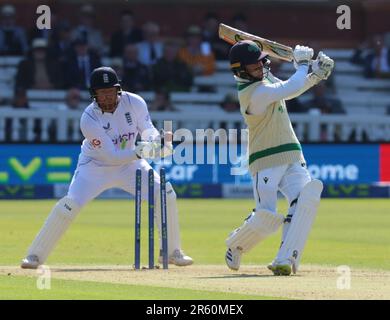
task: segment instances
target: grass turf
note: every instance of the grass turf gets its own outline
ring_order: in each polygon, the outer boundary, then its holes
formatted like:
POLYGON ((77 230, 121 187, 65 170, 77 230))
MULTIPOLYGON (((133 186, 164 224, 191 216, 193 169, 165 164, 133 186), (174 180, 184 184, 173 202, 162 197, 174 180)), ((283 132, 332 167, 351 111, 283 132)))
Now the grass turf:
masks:
POLYGON ((238 300, 243 299, 247 300, 262 299, 272 299, 264 296, 233 294, 233 293, 215 292, 176 288, 168 288, 152 286, 147 286, 124 284, 117 284, 87 281, 82 281, 55 279, 51 279, 50 286, 50 290, 38 289, 37 284, 37 279, 32 277, 10 276, 0 276, 0 300, 13 300, 17 299, 30 300, 87 300, 91 299, 96 300, 176 300, 194 300, 213 299, 224 300, 229 299, 238 300))
MULTIPOLYGON (((389 213, 390 199, 323 199, 301 262, 320 265, 346 265, 354 267, 390 270, 390 232, 390 217, 389 213)), ((86 206, 82 211, 48 260, 47 264, 100 265, 129 265, 133 264, 134 232, 134 205, 132 201, 120 200, 96 200, 86 206)), ((179 204, 182 244, 183 249, 192 256, 197 264, 224 264, 225 239, 232 230, 240 225, 253 206, 253 200, 192 200, 180 199, 179 204)), ((37 201, 1 201, 0 228, 0 249, 2 253, 0 257, 0 265, 17 265, 44 222, 55 201, 37 201)), ((273 259, 279 246, 280 232, 265 241, 243 257, 242 263, 264 265, 273 259)), ((142 244, 142 259, 145 265, 147 260, 147 214, 145 209, 143 215, 142 244)), ((19 280, 15 280, 14 290, 7 290, 10 298, 29 298, 19 280)), ((79 284, 62 280, 52 281, 64 281, 64 286, 75 287, 85 285, 92 288, 100 284, 79 284)), ((126 285, 122 291, 118 289, 119 296, 126 297, 125 292, 131 292, 130 285, 126 285)), ((117 296, 108 289, 102 291, 102 295, 108 298, 117 296)), ((279 212, 285 213, 287 206, 282 200, 279 204, 279 212)), ((175 298, 175 293, 166 289, 165 299, 175 298)), ((100 285, 114 288, 118 285, 111 284, 100 285)), ((216 293, 210 293, 212 298, 219 299, 216 293)), ((59 293, 59 297, 70 298, 68 295, 59 293)), ((196 299, 196 293, 192 293, 188 295, 196 299)), ((9 281, 1 281, 7 285, 12 285, 9 281)), ((141 297, 143 289, 137 288, 141 297)), ((136 299, 131 294, 128 299, 136 299)), ((94 297, 91 292, 90 298, 94 297)))

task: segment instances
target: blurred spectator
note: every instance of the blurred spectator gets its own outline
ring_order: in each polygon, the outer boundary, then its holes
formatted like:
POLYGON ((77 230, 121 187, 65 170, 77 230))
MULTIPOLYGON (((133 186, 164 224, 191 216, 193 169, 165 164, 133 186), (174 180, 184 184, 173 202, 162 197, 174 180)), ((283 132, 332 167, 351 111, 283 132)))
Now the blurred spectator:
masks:
POLYGON ((286 104, 287 110, 289 113, 304 113, 308 112, 308 109, 306 105, 301 103, 297 98, 294 98, 290 100, 286 100, 286 104))
POLYGON ((5 95, 3 91, 1 89, 0 92, 0 106, 5 106, 9 105, 9 100, 11 100, 7 97, 5 97, 5 95))
POLYGON ((1 10, 0 40, 0 55, 14 55, 18 56, 23 55, 28 51, 28 45, 26 35, 24 29, 20 27, 15 25, 15 16, 16 12, 15 8, 11 5, 4 5, 1 10))
POLYGON ((13 108, 20 109, 26 109, 30 108, 27 95, 27 90, 24 88, 20 87, 15 89, 12 105, 13 108))
POLYGON ((237 98, 236 98, 235 94, 230 94, 232 93, 228 94, 227 94, 221 104, 221 107, 224 111, 229 112, 236 112, 240 111, 240 105, 237 98))
POLYGON ((187 42, 185 47, 182 47, 179 51, 178 55, 180 59, 192 68, 192 72, 196 75, 210 75, 214 73, 215 69, 215 58, 213 52, 212 54, 210 43, 202 41, 202 36, 201 29, 197 26, 194 25, 189 27, 186 34, 186 38, 187 42))
POLYGON ((242 31, 248 32, 248 27, 247 18, 244 14, 240 13, 236 14, 232 17, 232 25, 233 27, 242 31))
POLYGON ((66 83, 66 88, 76 87, 82 90, 88 89, 90 84, 89 85, 89 80, 90 74, 94 69, 101 66, 101 62, 99 57, 94 51, 90 50, 85 38, 79 38, 74 41, 74 48, 68 56, 64 70, 66 83))
POLYGON ((110 65, 112 69, 116 72, 118 77, 120 80, 123 79, 124 75, 123 58, 116 57, 111 59, 111 65, 110 65))
POLYGON ((62 21, 58 26, 52 36, 49 43, 49 55, 54 59, 55 59, 61 63, 64 63, 67 57, 71 53, 72 47, 71 32, 71 28, 68 22, 62 21))
MULTIPOLYGON (((324 114, 345 114, 342 104, 340 100, 334 97, 329 96, 326 85, 323 81, 318 84, 312 88, 313 98, 306 103, 307 108, 309 113, 313 115, 324 114)), ((329 137, 328 125, 324 124, 320 124, 320 137, 321 141, 336 141, 336 142, 341 140, 341 125, 336 125, 332 137, 329 137)))
POLYGON ((123 55, 124 48, 126 44, 133 43, 137 43, 143 40, 142 33, 140 29, 135 26, 134 16, 131 11, 123 11, 121 15, 120 22, 120 29, 113 34, 111 38, 110 45, 110 57, 122 57, 123 55))
POLYGON ((34 39, 32 45, 32 55, 21 61, 18 66, 15 83, 15 88, 34 89, 61 89, 64 85, 60 64, 52 59, 50 57, 47 53, 47 40, 43 39, 34 39))
MULTIPOLYGON (((236 94, 231 93, 227 93, 220 105, 222 109, 226 112, 232 113, 233 112, 239 112, 240 110, 240 105, 237 98, 236 94)), ((241 126, 241 122, 240 121, 236 121, 232 123, 228 124, 229 123, 225 121, 221 121, 223 122, 220 122, 220 128, 225 130, 232 129, 240 130, 241 126)))
POLYGON ((327 91, 327 88, 324 82, 322 81, 312 88, 311 90, 313 94, 313 98, 306 103, 307 110, 311 110, 315 109, 319 110, 323 114, 344 114, 345 112, 342 105, 341 101, 338 99, 329 95, 327 91))
POLYGON ((216 60, 228 60, 228 56, 230 48, 229 44, 219 38, 218 30, 219 28, 219 19, 216 13, 210 12, 204 17, 203 26, 203 40, 210 43, 212 50, 215 55, 216 60))
POLYGON ((376 77, 377 78, 385 77, 386 78, 390 77, 390 52, 389 48, 384 45, 384 39, 383 35, 376 35, 371 39, 363 43, 359 48, 355 50, 353 57, 351 58, 351 62, 357 64, 363 65, 364 69, 364 76, 370 78, 376 77))
POLYGON ((151 86, 150 72, 148 68, 138 60, 139 53, 138 48, 136 44, 127 44, 124 50, 123 65, 123 73, 122 86, 124 90, 134 92, 148 90, 151 86))
POLYGON ((156 88, 163 88, 169 91, 189 91, 191 86, 193 82, 193 76, 190 69, 185 63, 178 59, 178 45, 173 42, 165 42, 163 52, 163 57, 159 59, 155 65, 154 65, 152 70, 154 86, 156 88))
POLYGON ((153 101, 149 105, 149 110, 154 111, 174 111, 176 110, 172 104, 170 99, 170 95, 169 91, 162 89, 157 89, 155 92, 155 96, 153 101))
POLYGON ((94 50, 96 53, 101 54, 103 53, 104 45, 103 39, 100 31, 94 27, 95 16, 95 12, 93 6, 89 4, 87 4, 81 7, 79 17, 80 21, 78 26, 73 30, 72 35, 72 40, 80 39, 85 39, 87 42, 91 50, 94 50))
POLYGON ((162 57, 163 47, 163 43, 159 40, 160 27, 156 23, 152 22, 147 22, 143 27, 143 33, 144 41, 138 44, 139 52, 139 61, 146 66, 150 66, 156 63, 157 60, 162 57))
POLYGON ((65 101, 64 105, 60 106, 60 109, 71 110, 81 110, 83 106, 83 104, 81 98, 81 93, 79 89, 77 88, 70 88, 67 92, 66 94, 65 101))
MULTIPOLYGON (((62 110, 79 111, 86 107, 88 103, 83 103, 80 90, 77 88, 70 88, 66 94, 64 103, 59 105, 57 109, 62 110)), ((49 124, 48 129, 50 142, 57 142, 57 135, 56 122, 52 120, 49 124)), ((66 125, 67 129, 67 136, 71 142, 75 134, 75 129, 73 120, 69 118, 66 125)))

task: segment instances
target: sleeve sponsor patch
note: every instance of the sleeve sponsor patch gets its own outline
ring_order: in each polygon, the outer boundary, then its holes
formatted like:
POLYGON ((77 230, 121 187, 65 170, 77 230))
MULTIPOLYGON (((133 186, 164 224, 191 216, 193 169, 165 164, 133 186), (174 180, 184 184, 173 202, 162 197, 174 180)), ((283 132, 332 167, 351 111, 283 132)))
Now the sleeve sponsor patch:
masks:
POLYGON ((101 146, 101 141, 98 139, 93 139, 91 142, 92 146, 95 148, 100 148, 101 146))

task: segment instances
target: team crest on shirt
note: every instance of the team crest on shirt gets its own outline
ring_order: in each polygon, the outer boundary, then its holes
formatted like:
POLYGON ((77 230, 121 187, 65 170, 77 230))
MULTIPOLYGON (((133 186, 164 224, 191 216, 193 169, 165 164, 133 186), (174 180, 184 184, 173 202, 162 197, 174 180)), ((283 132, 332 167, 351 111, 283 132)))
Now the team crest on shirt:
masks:
POLYGON ((129 112, 125 113, 126 120, 129 125, 132 125, 133 124, 131 116, 129 112))
POLYGON ((101 148, 101 141, 98 139, 93 139, 91 142, 91 143, 94 149, 95 148, 101 148))
POLYGON ((108 121, 107 126, 104 126, 103 124, 103 129, 105 129, 107 131, 111 129, 110 127, 110 123, 108 121))

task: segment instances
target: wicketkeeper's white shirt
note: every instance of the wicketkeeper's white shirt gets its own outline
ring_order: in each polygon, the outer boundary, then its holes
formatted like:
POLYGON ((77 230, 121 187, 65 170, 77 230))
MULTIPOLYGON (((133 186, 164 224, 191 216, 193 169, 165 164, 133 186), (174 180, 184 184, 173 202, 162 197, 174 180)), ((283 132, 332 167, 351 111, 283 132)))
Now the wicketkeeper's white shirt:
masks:
POLYGON ((82 144, 79 160, 79 165, 81 166, 91 161, 95 164, 101 166, 116 166, 126 164, 137 159, 134 152, 137 135, 141 134, 142 140, 146 140, 153 139, 159 136, 159 133, 153 125, 144 99, 138 95, 129 92, 123 91, 119 98, 119 102, 117 108, 114 113, 103 112, 98 106, 96 102, 91 103, 85 110, 81 118, 80 125, 81 131, 85 139, 82 144))

